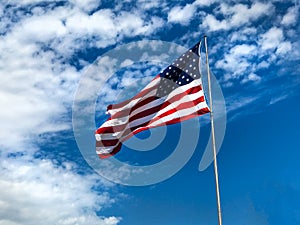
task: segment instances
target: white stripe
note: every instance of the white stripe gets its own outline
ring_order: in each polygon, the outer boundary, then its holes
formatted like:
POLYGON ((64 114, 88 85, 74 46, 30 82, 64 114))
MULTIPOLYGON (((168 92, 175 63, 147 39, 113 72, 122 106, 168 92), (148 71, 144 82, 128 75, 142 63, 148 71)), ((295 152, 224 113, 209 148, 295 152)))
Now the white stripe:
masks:
POLYGON ((171 102, 171 104, 159 111, 157 115, 158 116, 172 109, 177 107, 181 104, 186 102, 190 102, 191 105, 193 103, 190 101, 193 101, 201 97, 203 97, 203 92, 202 90, 198 92, 192 94, 186 95, 178 100, 176 101, 171 102))
POLYGON ((150 115, 145 117, 140 118, 131 122, 127 124, 123 130, 119 132, 112 133, 98 134, 100 135, 100 139, 99 137, 95 137, 98 138, 100 140, 107 140, 122 139, 122 141, 125 140, 128 135, 124 136, 123 135, 124 132, 132 127, 138 126, 144 123, 149 121, 154 117, 156 113, 154 113, 150 115), (115 136, 113 135, 116 134, 115 136), (118 138, 119 137, 121 138, 118 138))
POLYGON ((152 123, 148 123, 150 124, 146 127, 150 126, 148 127, 156 126, 161 123, 165 123, 172 120, 176 118, 180 118, 185 116, 188 115, 196 114, 196 110, 197 111, 201 109, 206 108, 207 106, 206 102, 202 102, 197 105, 190 108, 180 110, 173 113, 167 116, 160 118, 160 120, 158 120, 152 123))
POLYGON ((130 122, 128 127, 132 128, 133 127, 140 125, 146 122, 151 120, 156 114, 157 112, 154 113, 149 115, 135 120, 130 122))
POLYGON ((158 99, 157 99, 145 105, 138 108, 127 116, 119 118, 112 119, 107 121, 102 124, 100 128, 107 127, 111 127, 116 125, 120 125, 128 123, 129 118, 137 114, 138 113, 152 108, 163 103, 164 101, 164 99, 162 98, 158 99))
MULTIPOLYGON (((117 112, 133 107, 140 99, 150 97, 155 95, 157 91, 157 89, 154 89, 145 95, 140 97, 141 98, 134 99, 124 106, 120 108, 116 108, 116 109, 113 108, 107 111, 107 113, 108 113, 112 116, 117 112)), ((151 88, 156 85, 160 82, 161 78, 158 78, 154 80, 148 85, 143 89, 141 91, 151 88)), ((111 106, 114 107, 114 105, 111 106)))
POLYGON ((124 124, 128 122, 128 116, 123 117, 114 119, 108 120, 101 125, 98 129, 105 127, 110 127, 119 125, 124 124))
POLYGON ((105 147, 96 147, 96 153, 99 155, 104 154, 108 154, 112 152, 115 146, 109 146, 105 147))
POLYGON ((168 96, 166 100, 167 100, 191 88, 196 87, 201 85, 202 87, 201 79, 197 79, 193 81, 188 84, 181 86, 179 86, 171 92, 168 96))
POLYGON ((161 98, 154 100, 150 102, 149 103, 142 106, 138 108, 130 113, 130 117, 131 117, 143 111, 145 111, 149 109, 153 108, 161 104, 165 101, 165 98, 161 98))
POLYGON ((114 105, 112 105, 112 109, 108 110, 107 113, 108 113, 113 117, 116 113, 121 111, 124 110, 125 110, 132 107, 137 103, 141 100, 139 99, 145 98, 149 98, 147 97, 154 96, 156 94, 157 90, 158 89, 155 89, 151 91, 145 95, 139 98, 135 99, 134 99, 124 106, 119 108, 115 108, 114 110, 113 106, 114 108, 114 105))
POLYGON ((95 135, 97 141, 108 140, 114 140, 119 139, 122 135, 123 131, 119 131, 121 132, 108 133, 96 134, 95 135))

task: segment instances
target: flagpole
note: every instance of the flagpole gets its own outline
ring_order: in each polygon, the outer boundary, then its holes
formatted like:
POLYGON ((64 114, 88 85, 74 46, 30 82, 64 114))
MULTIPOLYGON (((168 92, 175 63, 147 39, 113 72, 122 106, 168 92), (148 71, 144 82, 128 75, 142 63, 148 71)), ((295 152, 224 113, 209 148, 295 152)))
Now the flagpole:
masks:
POLYGON ((218 175, 217 158, 215 139, 214 125, 213 110, 212 95, 210 73, 208 57, 208 51, 207 40, 207 36, 204 36, 205 45, 206 55, 206 64, 208 80, 209 102, 210 100, 210 112, 211 128, 212 140, 212 144, 214 160, 214 171, 215 175, 216 191, 217 204, 218 214, 218 219, 219 225, 222 225, 221 205, 220 202, 219 183, 218 175))

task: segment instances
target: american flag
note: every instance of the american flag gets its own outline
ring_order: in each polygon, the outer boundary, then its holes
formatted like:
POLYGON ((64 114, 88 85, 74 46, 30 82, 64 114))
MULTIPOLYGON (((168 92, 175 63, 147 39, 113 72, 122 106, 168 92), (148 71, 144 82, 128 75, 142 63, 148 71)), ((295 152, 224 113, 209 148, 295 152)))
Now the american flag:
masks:
POLYGON ((109 105, 106 112, 111 116, 95 131, 96 143, 96 152, 101 159, 106 158, 111 156, 120 151, 123 142, 127 140, 135 134, 151 128, 168 125, 181 122, 204 114, 210 112, 206 102, 202 87, 201 76, 199 68, 200 58, 200 50, 201 42, 198 43, 178 58, 160 73, 144 88, 136 95, 132 98, 120 103, 109 105))

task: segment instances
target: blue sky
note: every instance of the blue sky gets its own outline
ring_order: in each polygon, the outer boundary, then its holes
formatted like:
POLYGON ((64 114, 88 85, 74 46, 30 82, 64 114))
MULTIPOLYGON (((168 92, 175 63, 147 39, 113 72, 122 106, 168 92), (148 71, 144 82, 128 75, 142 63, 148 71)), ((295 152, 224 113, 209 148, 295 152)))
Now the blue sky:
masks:
MULTIPOLYGON (((139 43, 154 43, 163 42, 188 48, 194 45, 204 34, 208 36, 210 67, 222 91, 226 107, 226 130, 223 142, 218 154, 219 177, 224 225, 292 225, 300 224, 299 133, 300 56, 299 27, 299 1, 257 1, 219 1, 211 0, 185 1, 117 1, 91 0, 81 1, 3 0, 0 5, 0 169, 0 225, 58 224, 125 225, 174 225, 217 224, 217 214, 213 165, 200 172, 198 168, 209 139, 210 129, 207 116, 164 128, 143 132, 125 146, 116 157, 123 165, 151 165, 168 157, 176 147, 181 131, 185 130, 187 146, 198 131, 197 122, 202 123, 199 138, 190 158, 182 168, 168 179, 146 186, 124 186, 111 181, 118 177, 124 178, 126 171, 112 172, 110 181, 103 177, 83 158, 74 129, 74 103, 78 97, 78 89, 87 75, 96 72, 96 76, 92 83, 100 86, 96 96, 87 90, 83 95, 96 99, 96 123, 104 119, 103 113, 107 104, 115 102, 132 95, 182 52, 182 48, 171 49, 156 60, 149 49, 135 62, 123 55, 122 68, 115 72, 114 61, 104 55, 116 49, 139 43), (152 146, 155 135, 162 142, 151 151, 137 152, 133 149, 152 146)), ((105 168, 106 162, 99 160, 99 164, 105 168)), ((130 56, 135 56, 138 52, 132 52, 130 56)), ((85 128, 94 131, 96 127, 85 128)), ((220 108, 216 107, 216 115, 220 108)), ((92 132, 89 138, 94 138, 92 132)), ((162 169, 161 174, 167 173, 162 169)))

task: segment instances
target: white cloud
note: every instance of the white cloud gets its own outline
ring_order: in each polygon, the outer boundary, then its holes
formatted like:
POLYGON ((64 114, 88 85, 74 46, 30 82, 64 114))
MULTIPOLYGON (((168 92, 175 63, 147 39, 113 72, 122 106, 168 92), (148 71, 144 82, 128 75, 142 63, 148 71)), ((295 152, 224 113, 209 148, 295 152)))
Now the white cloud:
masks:
POLYGON ((268 68, 270 65, 270 63, 265 61, 263 61, 259 63, 258 62, 257 69, 268 68))
POLYGON ((232 32, 231 35, 231 39, 230 37, 231 42, 238 41, 244 41, 244 42, 248 41, 250 37, 256 36, 257 30, 256 28, 252 27, 247 27, 244 29, 240 29, 236 32, 232 32))
POLYGON ((115 28, 114 20, 114 16, 113 12, 109 9, 104 9, 98 11, 91 15, 89 15, 83 12, 79 12, 75 13, 67 18, 66 22, 66 26, 71 33, 72 34, 78 35, 82 34, 83 35, 87 35, 100 34, 101 38, 103 38, 107 39, 116 37, 117 33, 117 31, 115 28))
POLYGON ((240 45, 238 45, 234 47, 230 50, 230 53, 236 56, 245 56, 245 57, 256 54, 256 46, 252 45, 242 44, 240 45))
POLYGON ((287 53, 291 52, 292 48, 292 44, 288 41, 284 41, 286 42, 281 42, 278 46, 276 52, 276 54, 283 55, 287 54, 287 53))
MULTIPOLYGON (((0 133, 0 146, 8 147, 12 150, 24 144, 23 142, 41 133, 59 131, 71 128, 62 118, 67 112, 71 104, 78 80, 82 73, 67 62, 73 54, 88 47, 106 47, 127 36, 144 35, 153 33, 163 25, 163 20, 155 16, 145 19, 141 12, 121 12, 117 14, 110 9, 101 9, 91 15, 85 11, 99 5, 99 1, 95 0, 88 1, 85 10, 80 10, 83 4, 76 0, 61 7, 31 7, 32 14, 25 15, 24 11, 20 10, 17 22, 12 23, 9 11, 1 19, 1 23, 13 24, 5 34, 0 37, 0 72, 1 76, 0 88, 1 92, 0 103, 2 109, 0 113, 0 122, 2 126, 0 133)), ((36 3, 36 1, 21 1, 23 5, 36 3)), ((18 5, 17 0, 10 3, 18 5)), ((84 61, 82 65, 89 66, 84 61)))
POLYGON ((283 32, 281 28, 273 27, 272 27, 265 33, 260 36, 260 43, 262 50, 276 49, 283 40, 284 39, 283 32))
POLYGON ((251 64, 248 60, 252 58, 257 52, 257 47, 253 45, 241 44, 242 45, 237 45, 231 48, 228 53, 225 54, 223 59, 220 60, 215 63, 216 67, 219 68, 223 69, 229 72, 230 72, 231 75, 226 77, 225 81, 239 77, 249 73, 249 68, 251 68, 251 64))
POLYGON ((215 0, 197 0, 193 3, 196 5, 203 6, 209 6, 217 1, 215 0))
POLYGON ((285 94, 282 94, 282 95, 275 97, 272 98, 269 103, 271 105, 283 100, 287 98, 289 95, 285 94))
POLYGON ((207 28, 211 31, 224 30, 226 30, 230 28, 228 22, 225 20, 219 21, 221 20, 215 19, 217 18, 213 15, 209 14, 204 18, 202 25, 203 24, 204 27, 207 28))
MULTIPOLYGON (((260 96, 251 97, 243 96, 237 95, 239 96, 231 96, 226 103, 226 108, 227 112, 231 112, 244 107, 247 105, 251 104, 256 101, 259 97, 260 96)), ((249 108, 248 109, 249 111, 249 108)))
POLYGON ((249 9, 247 6, 240 4, 235 5, 235 6, 230 8, 229 12, 233 14, 230 23, 233 26, 239 26, 245 24, 250 21, 254 21, 261 17, 261 16, 269 14, 272 9, 273 8, 271 3, 267 3, 256 2, 255 1, 249 9))
POLYGON ((121 63, 120 67, 124 67, 132 65, 134 63, 131 59, 127 59, 125 60, 121 63))
POLYGON ((195 5, 191 4, 188 4, 183 7, 179 6, 176 6, 173 8, 171 10, 168 14, 168 22, 177 23, 179 23, 183 25, 188 25, 193 16, 195 15, 196 9, 195 5))
POLYGON ((293 25, 297 22, 299 11, 299 7, 295 6, 294 7, 290 7, 287 12, 283 17, 281 23, 283 25, 288 26, 293 25))
POLYGON ((0 145, 8 147, 11 149, 17 148, 24 144, 23 141, 35 135, 45 132, 52 131, 68 130, 69 126, 59 118, 68 111, 65 104, 71 100, 74 89, 75 82, 78 78, 80 73, 75 70, 72 66, 62 64, 55 54, 51 51, 42 51, 38 44, 33 43, 25 45, 19 40, 23 38, 21 33, 15 34, 2 37, 0 44, 1 57, 0 64, 0 71, 1 77, 0 88, 1 92, 0 103, 2 109, 0 113, 1 128, 0 133, 0 145), (57 120, 57 123, 52 122, 57 120))
MULTIPOLYGON (((163 0, 149 1, 141 0, 137 0, 137 3, 136 4, 142 9, 146 10, 150 10, 158 8, 165 8, 167 5, 167 1, 163 0)), ((126 4, 126 1, 122 1, 125 2, 126 4)))
POLYGON ((182 25, 188 25, 192 19, 197 17, 198 15, 199 17, 199 13, 197 13, 197 9, 201 7, 207 7, 217 1, 214 0, 197 0, 190 4, 186 4, 185 6, 175 6, 169 11, 168 16, 168 22, 171 23, 178 23, 182 25))
POLYGON ((229 5, 226 3, 221 3, 220 6, 219 13, 225 18, 222 20, 218 20, 214 15, 210 14, 204 17, 202 25, 210 31, 224 30, 228 30, 233 28, 238 27, 257 20, 264 15, 267 15, 271 13, 274 7, 273 7, 272 3, 265 3, 255 2, 249 8, 247 5, 241 4, 229 5))
MULTIPOLYGON (((6 2, 4 3, 9 4, 23 5, 22 6, 33 4, 39 3, 42 1, 40 0, 24 0, 20 1, 16 0, 6 0, 6 2)), ((47 0, 50 2, 51 2, 51 0, 47 0)))
POLYGON ((101 0, 84 0, 86 1, 78 0, 71 0, 69 1, 77 6, 77 7, 82 9, 86 11, 90 11, 96 8, 101 4, 101 0))
POLYGON ((250 73, 249 75, 244 77, 244 79, 240 82, 242 83, 246 83, 251 81, 254 82, 259 82, 261 79, 261 77, 254 73, 250 73))
POLYGON ((26 39, 26 42, 35 42, 33 41, 45 42, 49 41, 54 38, 59 38, 66 34, 68 32, 67 31, 62 22, 59 18, 54 17, 51 15, 45 15, 41 16, 35 16, 31 17, 28 19, 23 20, 21 25, 17 28, 14 30, 15 34, 20 33, 23 35, 18 38, 25 39, 26 39))
POLYGON ((62 166, 56 166, 51 161, 47 160, 34 159, 29 156, 21 157, 1 158, 0 190, 2 190, 0 194, 0 224, 29 225, 34 224, 47 225, 51 224, 64 225, 72 224, 83 225, 89 224, 92 225, 115 225, 119 223, 120 219, 116 217, 97 217, 96 211, 100 212, 102 208, 110 206, 114 201, 106 191, 98 192, 94 191, 95 185, 104 187, 102 182, 94 175, 79 175, 74 173, 72 164, 67 163, 62 166))
MULTIPOLYGON (((103 208, 107 207, 115 201, 105 190, 106 186, 100 182, 98 191, 93 191, 98 182, 98 178, 91 175, 78 175, 75 169, 64 166, 56 166, 49 160, 34 159, 33 155, 39 150, 33 149, 40 134, 56 132, 70 129, 70 122, 65 117, 69 112, 79 79, 88 66, 86 62, 82 61, 83 69, 79 71, 69 61, 78 51, 91 47, 107 47, 126 36, 145 35, 155 32, 164 23, 161 19, 153 16, 146 19, 140 12, 122 12, 118 15, 112 10, 99 10, 92 14, 86 12, 95 8, 99 1, 90 1, 86 7, 78 1, 73 1, 74 4, 67 3, 59 7, 55 7, 55 0, 51 7, 31 7, 32 13, 25 14, 21 9, 17 15, 19 20, 13 21, 10 15, 16 6, 37 3, 34 1, 12 1, 15 6, 7 9, 1 18, 1 27, 5 27, 5 33, 0 36, 0 107, 0 136, 1 160, 0 189, 4 191, 0 192, 0 224, 28 225, 33 224, 56 224, 60 225, 77 224, 117 225, 120 219, 113 215, 109 217, 98 216, 103 208), (4 156, 17 152, 21 152, 27 156, 8 158, 4 156)), ((104 67, 102 71, 111 72, 111 68, 104 67)), ((109 65, 114 62, 110 60, 109 65)))

